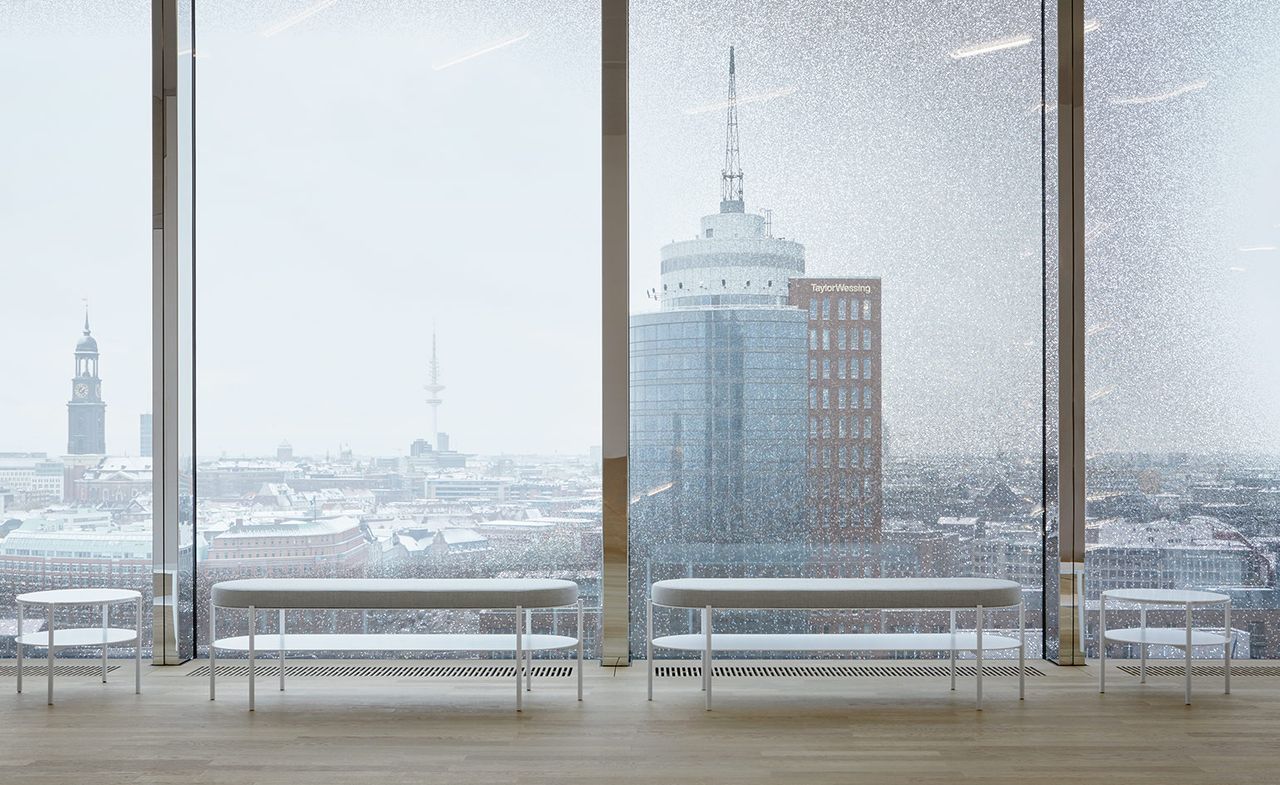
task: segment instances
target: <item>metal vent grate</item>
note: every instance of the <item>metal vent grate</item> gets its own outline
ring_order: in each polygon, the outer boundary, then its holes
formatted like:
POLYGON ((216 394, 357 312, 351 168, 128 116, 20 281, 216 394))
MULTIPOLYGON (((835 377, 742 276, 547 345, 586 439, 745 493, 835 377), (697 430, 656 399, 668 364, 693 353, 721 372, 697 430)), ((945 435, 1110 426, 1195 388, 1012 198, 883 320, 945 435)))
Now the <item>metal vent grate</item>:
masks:
MULTIPOLYGON (((101 674, 101 665, 56 665, 54 669, 54 676, 97 676, 101 674)), ((23 670, 24 677, 41 677, 47 675, 48 665, 24 665, 23 670)), ((16 665, 0 665, 0 677, 16 677, 17 671, 16 665)), ((108 675, 119 670, 119 666, 110 664, 107 668, 108 675)))
MULTIPOLYGON (((515 676, 515 665, 448 665, 434 666, 412 665, 285 665, 286 678, 429 678, 452 679, 510 678, 515 676)), ((532 672, 534 678, 547 678, 568 677, 574 675, 574 665, 534 665, 532 672)), ((248 677, 250 667, 246 664, 225 665, 219 664, 216 671, 219 677, 248 677)), ((279 671, 278 665, 255 665, 257 677, 277 676, 279 671)), ((202 665, 192 669, 185 675, 208 678, 209 674, 209 665, 202 665)))
MULTIPOLYGON (((1280 666, 1270 665, 1237 665, 1233 664, 1231 670, 1232 676, 1251 677, 1275 677, 1280 676, 1280 666)), ((1152 665, 1148 664, 1147 671, 1149 676, 1156 676, 1185 677, 1184 665, 1152 665)), ((1192 664, 1191 669, 1192 676, 1211 676, 1224 677, 1224 667, 1220 665, 1196 665, 1192 664)), ((1140 665, 1122 665, 1117 669, 1129 675, 1140 676, 1140 665)))
MULTIPOLYGON (((948 677, 950 672, 948 665, 801 665, 797 666, 771 665, 754 666, 716 665, 713 671, 714 677, 775 678, 787 677, 870 678, 932 677, 948 677)), ((659 677, 701 677, 701 667, 696 665, 657 665, 654 674, 659 677)), ((982 668, 984 677, 1017 677, 1019 672, 1016 665, 987 665, 982 668)), ((956 669, 959 676, 976 677, 976 666, 958 664, 956 669)), ((1043 672, 1032 666, 1026 666, 1027 677, 1044 676, 1043 672)))

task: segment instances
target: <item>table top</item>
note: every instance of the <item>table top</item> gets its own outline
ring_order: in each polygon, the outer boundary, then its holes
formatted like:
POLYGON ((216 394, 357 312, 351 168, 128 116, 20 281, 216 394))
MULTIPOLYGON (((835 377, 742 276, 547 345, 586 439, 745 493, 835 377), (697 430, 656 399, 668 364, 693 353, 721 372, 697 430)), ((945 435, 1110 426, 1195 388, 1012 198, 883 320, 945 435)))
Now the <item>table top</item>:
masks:
POLYGON ((1223 594, 1205 591, 1185 590, 1147 589, 1116 589, 1104 591, 1102 595, 1108 599, 1131 602, 1180 605, 1195 605, 1225 603, 1230 601, 1230 597, 1223 594))
POLYGON ((16 602, 20 604, 53 605, 93 605, 120 602, 139 599, 141 596, 140 592, 132 590, 104 588, 76 588, 40 591, 21 594, 16 597, 16 602))

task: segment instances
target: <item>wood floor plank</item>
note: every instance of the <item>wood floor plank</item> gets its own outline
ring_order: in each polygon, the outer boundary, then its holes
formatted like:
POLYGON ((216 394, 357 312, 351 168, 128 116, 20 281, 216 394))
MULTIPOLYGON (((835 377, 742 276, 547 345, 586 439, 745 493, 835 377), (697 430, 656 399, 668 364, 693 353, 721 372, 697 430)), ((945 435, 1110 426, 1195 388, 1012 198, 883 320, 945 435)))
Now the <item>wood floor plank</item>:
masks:
POLYGON ((6 785, 202 783, 261 785, 423 784, 616 785, 800 783, 807 785, 874 783, 1022 785, 1080 779, 1124 785, 1203 785, 1277 782, 1274 740, 1280 733, 1280 681, 1269 678, 1236 678, 1231 696, 1222 695, 1220 678, 1196 677, 1193 707, 1183 706, 1180 677, 1151 677, 1147 686, 1117 670, 1108 672, 1108 694, 1096 691, 1096 666, 1069 669, 1036 662, 1045 675, 1028 680, 1026 702, 1018 702, 1016 678, 987 678, 984 712, 974 712, 972 679, 961 679, 956 692, 948 691, 946 678, 717 678, 714 712, 704 712, 697 678, 658 678, 653 703, 645 701, 645 667, 610 669, 588 664, 585 702, 574 700, 574 678, 545 678, 525 698, 525 712, 516 714, 510 679, 438 678, 293 678, 283 694, 269 677, 258 681, 258 712, 246 712, 246 678, 220 678, 218 702, 207 701, 208 679, 187 675, 201 664, 144 670, 144 695, 132 694, 132 679, 118 677, 104 686, 91 677, 58 677, 55 707, 46 707, 43 679, 28 680, 25 694, 0 695, 0 720, 5 748, 0 779, 6 785))

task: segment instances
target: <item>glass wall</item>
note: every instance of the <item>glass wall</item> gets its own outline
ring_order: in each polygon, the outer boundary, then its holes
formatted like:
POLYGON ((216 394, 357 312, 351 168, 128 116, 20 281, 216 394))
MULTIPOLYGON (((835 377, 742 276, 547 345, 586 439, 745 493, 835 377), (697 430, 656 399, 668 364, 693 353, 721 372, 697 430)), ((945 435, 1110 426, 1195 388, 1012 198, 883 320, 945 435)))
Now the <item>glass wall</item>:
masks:
MULTIPOLYGON (((1145 586, 1222 590, 1233 598, 1234 652, 1237 657, 1280 657, 1280 597, 1276 592, 1276 561, 1280 551, 1280 295, 1280 66, 1275 55, 1280 16, 1274 5, 1240 1, 1168 3, 1091 0, 1086 9, 1094 27, 1086 48, 1086 177, 1088 476, 1086 590, 1088 595, 1090 655, 1097 655, 1097 596, 1106 589, 1145 586)), ((1220 626, 1221 616, 1206 614, 1199 622, 1220 626)))
MULTIPOLYGON (((901 576, 974 575, 1015 579, 1026 587, 1030 653, 1039 655, 1044 563, 1044 409, 1045 283, 1041 3, 1001 0, 955 6, 906 1, 817 7, 803 3, 750 4, 724 0, 631 2, 631 341, 630 524, 632 652, 643 652, 645 591, 652 580, 693 575, 901 576)), ((773 631, 928 631, 946 629, 945 613, 821 614, 753 616, 773 631)), ((696 627, 690 613, 657 614, 658 635, 696 627)), ((717 630, 748 623, 748 614, 727 615, 717 630)), ((993 623, 1016 628, 1016 614, 1005 612, 993 623)))
MULTIPOLYGON (((595 2, 519 3, 492 0, 439 4, 384 1, 356 5, 289 1, 206 3, 197 11, 197 426, 197 607, 203 619, 212 582, 240 576, 559 577, 579 581, 588 610, 588 651, 596 651, 601 550, 600 434, 600 153, 599 6, 595 2)), ((289 614, 290 629, 328 631, 509 630, 510 614, 289 614)), ((573 614, 534 617, 535 628, 572 630, 573 614)), ((228 635, 245 620, 229 612, 218 616, 228 635)))
MULTIPOLYGON (((4 142, 0 147, 0 344, 6 371, 0 384, 0 657, 11 657, 17 625, 14 595, 36 590, 88 586, 108 586, 142 591, 150 614, 152 554, 151 358, 150 107, 150 4, 144 0, 103 3, 0 4, 0 99, 4 107, 4 142)), ((99 624, 96 609, 85 608, 60 623, 99 624)), ((121 607, 112 625, 133 627, 133 608, 121 607)), ((24 633, 43 631, 45 619, 26 619, 24 633)), ((66 650, 66 655, 95 655, 95 650, 66 650)))

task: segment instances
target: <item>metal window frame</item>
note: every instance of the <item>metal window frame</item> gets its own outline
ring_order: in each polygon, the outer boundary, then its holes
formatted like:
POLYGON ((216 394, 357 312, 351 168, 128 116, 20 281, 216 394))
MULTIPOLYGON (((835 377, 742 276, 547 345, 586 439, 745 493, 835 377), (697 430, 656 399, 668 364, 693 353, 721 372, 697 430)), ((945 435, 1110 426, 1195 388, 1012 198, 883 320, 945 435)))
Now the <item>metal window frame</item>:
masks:
POLYGON ((153 457, 153 665, 179 664, 177 596, 178 538, 178 429, 177 392, 179 388, 178 305, 178 181, 177 0, 152 0, 152 257, 153 457))
MULTIPOLYGON (((1060 665, 1084 665, 1085 604, 1084 599, 1085 552, 1085 351, 1084 123, 1084 0, 1058 0, 1057 133, 1058 193, 1058 522, 1058 651, 1056 661, 1060 665)), ((1046 583, 1053 577, 1045 574, 1046 583)))
MULTIPOLYGON (((601 174, 603 571, 602 576, 602 663, 629 665, 628 460, 629 424, 629 0, 602 0, 601 9, 601 174)), ((1084 496, 1084 269, 1083 0, 1059 0, 1057 7, 1058 227, 1058 467, 1059 664, 1083 664, 1084 496)), ((178 639, 191 631, 179 630, 177 601, 179 470, 179 374, 178 121, 177 0, 152 0, 153 307, 153 424, 154 486, 153 571, 155 613, 153 631, 155 664, 179 663, 178 639)))

